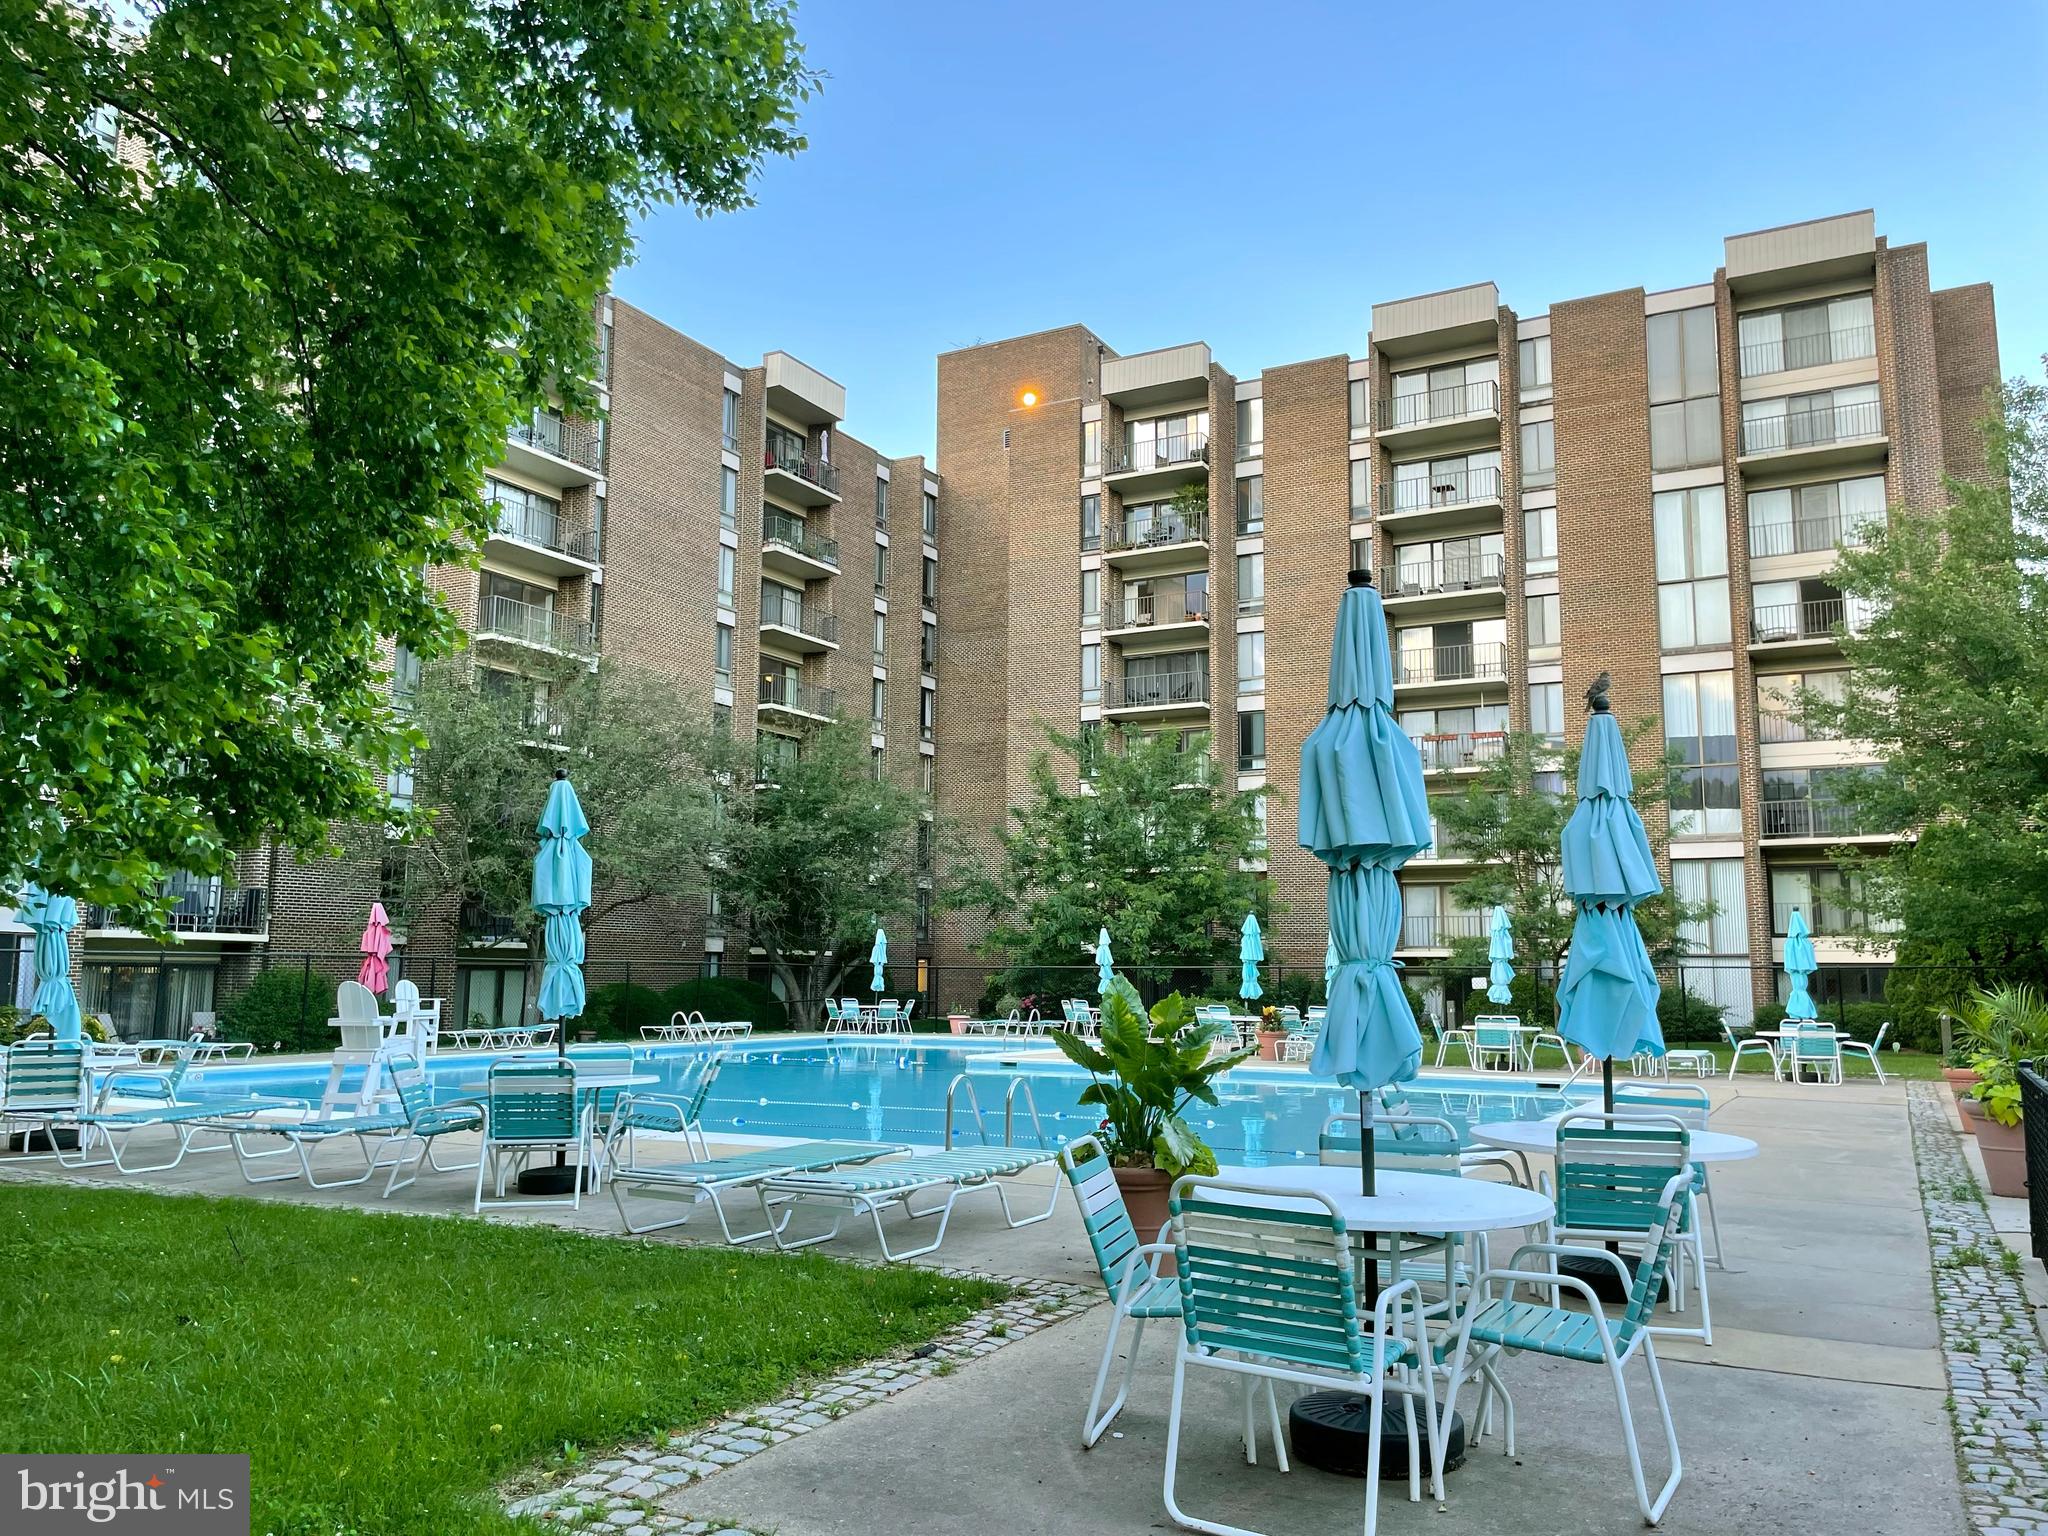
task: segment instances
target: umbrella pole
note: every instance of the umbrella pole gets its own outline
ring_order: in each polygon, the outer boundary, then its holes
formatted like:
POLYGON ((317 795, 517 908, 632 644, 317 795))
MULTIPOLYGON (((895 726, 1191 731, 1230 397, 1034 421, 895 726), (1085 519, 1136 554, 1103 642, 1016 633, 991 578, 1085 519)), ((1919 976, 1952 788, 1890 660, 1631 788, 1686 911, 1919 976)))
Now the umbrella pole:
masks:
MULTIPOLYGON (((1369 1199, 1376 1194, 1375 1152, 1372 1125, 1372 1100, 1368 1091, 1361 1089, 1358 1095, 1359 1100, 1361 1143, 1361 1194, 1369 1199)), ((1368 1234, 1369 1250, 1366 1272, 1366 1306, 1377 1307, 1380 1289, 1379 1266, 1379 1234, 1375 1231, 1368 1234)))

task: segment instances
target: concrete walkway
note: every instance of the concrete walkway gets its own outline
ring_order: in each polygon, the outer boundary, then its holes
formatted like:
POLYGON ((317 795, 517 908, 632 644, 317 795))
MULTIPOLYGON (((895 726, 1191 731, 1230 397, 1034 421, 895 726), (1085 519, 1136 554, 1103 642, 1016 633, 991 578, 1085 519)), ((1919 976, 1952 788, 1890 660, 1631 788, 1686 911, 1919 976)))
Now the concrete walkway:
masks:
MULTIPOLYGON (((1715 1346, 1673 1340, 1661 1347, 1687 1470, 1663 1529, 1722 1534, 1761 1525, 1819 1536, 1962 1532, 1965 1528, 1922 1212, 1902 1084, 1821 1088, 1723 1079, 1712 1084, 1715 1128, 1759 1139, 1763 1156, 1712 1173, 1730 1269, 1712 1274, 1715 1346)), ((664 1514, 798 1536, 998 1532, 1025 1536, 1172 1529, 1160 1499, 1173 1330, 1157 1327, 1145 1340, 1131 1402, 1112 1437, 1083 1453, 1077 1429, 1108 1318, 1100 1304, 677 1490, 659 1502, 664 1514)), ((1518 1459, 1509 1462, 1490 1438, 1448 1482, 1448 1507, 1407 1503, 1404 1484, 1387 1484, 1380 1527, 1387 1532, 1617 1532, 1640 1528, 1603 1370, 1521 1357, 1505 1367, 1518 1407, 1518 1459)), ((1182 1449, 1181 1501, 1191 1512, 1275 1533, 1356 1529, 1363 1485, 1300 1467, 1290 1474, 1243 1462, 1236 1395, 1217 1383, 1190 1386, 1191 1416, 1182 1449)), ((1006 1232, 989 1201, 964 1205, 939 1257, 949 1268, 1097 1285, 1093 1260, 1070 1204, 1049 1223, 1006 1232)), ((371 1186, 321 1193, 290 1184, 249 1191, 225 1156, 207 1156, 135 1185, 424 1211, 467 1211, 469 1175, 430 1175, 385 1206, 371 1186)), ((608 1196, 563 1223, 617 1232, 608 1196)), ((1663 1476, 1653 1417, 1637 1406, 1653 1481, 1663 1476)), ((853 1233, 823 1250, 872 1260, 873 1236, 853 1233)), ((704 1241, 709 1218, 652 1240, 704 1241)), ((1514 1234, 1496 1234, 1496 1255, 1505 1260, 1514 1234)))

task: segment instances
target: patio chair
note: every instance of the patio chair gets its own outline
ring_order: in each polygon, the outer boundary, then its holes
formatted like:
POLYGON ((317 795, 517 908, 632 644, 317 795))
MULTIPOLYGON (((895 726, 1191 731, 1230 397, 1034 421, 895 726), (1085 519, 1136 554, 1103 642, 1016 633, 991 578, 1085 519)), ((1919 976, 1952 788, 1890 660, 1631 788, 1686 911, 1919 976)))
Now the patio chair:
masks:
POLYGON ((330 1116, 340 1112, 350 1101, 356 1113, 369 1113, 383 1095, 382 1068, 383 1046, 390 1033, 390 1021, 380 1015, 375 995, 358 981, 344 980, 337 986, 336 1015, 327 1022, 337 1031, 337 1045, 331 1054, 329 1074, 319 1103, 320 1114, 330 1116), (344 1093, 343 1084, 352 1068, 362 1068, 364 1073, 351 1102, 344 1093))
MULTIPOLYGON (((1379 1170, 1462 1178, 1462 1129, 1445 1118, 1403 1112, 1374 1116, 1375 1165, 1379 1170)), ((1405 1233, 1397 1264, 1369 1234, 1365 1239, 1365 1251, 1380 1257, 1384 1278, 1399 1278, 1443 1287, 1443 1299, 1426 1310, 1432 1315, 1451 1312, 1468 1276, 1462 1261, 1466 1240, 1460 1236, 1431 1233, 1405 1233)), ((1360 1118, 1353 1112, 1328 1116, 1318 1133, 1318 1161, 1322 1166, 1359 1167, 1361 1162, 1360 1118)), ((1475 1234, 1473 1242, 1483 1268, 1484 1234, 1475 1234)))
POLYGON ((1444 1067, 1447 1053, 1454 1044, 1465 1050, 1470 1058, 1473 1043, 1471 1031, 1462 1025, 1446 1026, 1433 1014, 1426 1019, 1427 1029, 1435 1035, 1437 1045, 1434 1065, 1439 1068, 1444 1067))
POLYGON ((1779 1049, 1776 1042, 1755 1037, 1748 1027, 1740 1029, 1724 1019, 1721 1026, 1724 1037, 1732 1052, 1729 1076, 1731 1080, 1737 1075, 1743 1055, 1760 1052, 1768 1058, 1774 1079, 1782 1079, 1782 1067, 1779 1049))
POLYGON ((1812 1073, 1815 1081, 1839 1085, 1844 1082, 1841 1039, 1832 1026, 1802 1024, 1789 1044, 1790 1048, 1787 1064, 1792 1082, 1801 1082, 1803 1074, 1812 1073))
POLYGON ((1638 1078, 1669 1078, 1668 1054, 1645 1051, 1634 1054, 1630 1059, 1630 1074, 1638 1078))
POLYGON ((1308 1032, 1287 1034, 1279 1043, 1277 1059, 1282 1062, 1307 1062, 1312 1059, 1316 1044, 1316 1035, 1308 1032))
POLYGON ((1328 1012, 1324 1005, 1311 1005, 1306 1011, 1304 1023, 1306 1029, 1312 1031, 1319 1030, 1324 1024, 1328 1012))
POLYGON ((447 1134, 482 1132, 485 1112, 479 1101, 465 1099, 435 1104, 426 1074, 416 1058, 392 1063, 390 1076, 405 1118, 405 1127, 377 1148, 371 1159, 373 1168, 382 1162, 387 1152, 392 1154, 384 1197, 415 1182, 423 1163, 439 1172, 465 1171, 480 1164, 467 1162, 442 1164, 434 1155, 433 1141, 447 1134))
POLYGON ((853 1032, 866 1032, 869 1022, 856 999, 846 996, 840 1000, 841 1015, 846 1027, 853 1032))
POLYGON ((83 1041, 58 1042, 50 1038, 18 1042, 4 1051, 5 1081, 0 1086, 0 1132, 9 1140, 20 1127, 23 1151, 11 1162, 48 1156, 63 1160, 54 1132, 73 1126, 85 1110, 90 1081, 88 1044, 83 1041), (34 1131, 41 1128, 49 1148, 48 1154, 32 1154, 34 1131))
POLYGON ((1845 1059, 1850 1053, 1861 1054, 1870 1063, 1881 1085, 1886 1081, 1879 1054, 1882 1050, 1885 1037, 1891 1027, 1891 1021, 1884 1021, 1874 1038, 1868 1043, 1845 1037, 1838 1039, 1839 1049, 1845 1059))
POLYGON ((416 984, 408 979, 401 979, 395 986, 393 994, 393 1026, 412 1042, 415 1055, 423 1060, 427 1054, 438 1051, 441 1018, 442 998, 422 999, 416 984))
MULTIPOLYGON (((495 1200, 502 1206, 556 1206, 566 1203, 558 1196, 522 1200, 506 1198, 504 1191, 507 1173, 522 1167, 535 1152, 575 1152, 583 1167, 592 1165, 592 1108, 581 1103, 575 1069, 565 1062, 522 1061, 494 1063, 487 1076, 482 1151, 478 1162, 473 1212, 481 1213, 487 1177, 496 1174, 495 1200)), ((579 1208, 584 1179, 578 1174, 565 1201, 573 1210, 579 1208)))
POLYGON ((1562 1036, 1553 1031, 1541 1031, 1530 1036, 1524 1048, 1524 1058, 1530 1071, 1536 1070, 1536 1054, 1539 1049, 1547 1047, 1558 1052, 1567 1068, 1574 1065, 1574 1049, 1562 1036))
POLYGON ((807 1142, 716 1157, 702 1156, 684 1162, 642 1164, 631 1149, 631 1133, 647 1131, 688 1137, 695 1128, 694 1117, 672 1100, 627 1096, 614 1110, 612 1135, 628 1139, 623 1160, 615 1141, 607 1153, 608 1183, 626 1232, 637 1235, 679 1226, 689 1221, 690 1212, 665 1220, 636 1222, 624 1198, 628 1190, 641 1197, 693 1205, 710 1202, 726 1241, 735 1245, 767 1239, 790 1219, 786 1210, 778 1222, 772 1214, 760 1230, 734 1232, 723 1197, 736 1191, 749 1191, 768 1178, 857 1166, 911 1152, 909 1145, 839 1141, 807 1142))
POLYGON ((1280 1005, 1277 1011, 1282 1028, 1291 1033, 1299 1032, 1306 1026, 1299 1008, 1293 1005, 1280 1005))
POLYGON ((1686 1178, 1681 1222, 1674 1241, 1687 1250, 1686 1263, 1672 1269, 1670 1307, 1673 1314, 1685 1311, 1688 1269, 1699 1290, 1700 1327, 1690 1329, 1658 1324, 1656 1331, 1712 1343, 1710 1298, 1695 1195, 1699 1183, 1689 1158, 1690 1132, 1681 1120, 1670 1114, 1622 1113, 1574 1112, 1558 1121, 1554 1191, 1546 1175, 1539 1175, 1539 1187, 1552 1194, 1556 1204, 1548 1240, 1578 1239, 1604 1243, 1633 1243, 1647 1252, 1659 1229, 1658 1194, 1681 1168, 1686 1178))
POLYGON ((1474 1069, 1485 1070, 1488 1060, 1504 1061, 1510 1071, 1522 1065, 1521 1033, 1514 1020, 1483 1016, 1474 1019, 1470 1034, 1469 1050, 1474 1069))
MULTIPOLYGON (((1495 1368, 1504 1352, 1523 1352, 1564 1360, 1605 1365, 1610 1375, 1639 1509, 1645 1523, 1654 1527, 1662 1518, 1682 1476, 1682 1462, 1674 1423, 1655 1354, 1650 1318, 1667 1272, 1676 1269, 1692 1169, 1681 1165, 1656 1194, 1645 1246, 1633 1278, 1618 1258, 1606 1250, 1543 1242, 1518 1248, 1505 1269, 1487 1271, 1479 1277, 1452 1356, 1443 1412, 1448 1415, 1471 1368, 1495 1368), (1670 1462, 1670 1474, 1654 1496, 1650 1493, 1628 1401, 1625 1367, 1639 1355, 1645 1363, 1670 1462), (1591 1286, 1575 1276, 1557 1274, 1557 1259, 1565 1257, 1612 1264, 1628 1291, 1621 1318, 1610 1324, 1591 1286), (1550 1291, 1550 1305, 1513 1299, 1518 1285, 1550 1291), (1559 1289, 1571 1290, 1584 1304, 1583 1312, 1558 1306, 1559 1289), (1543 1260, 1547 1268, 1532 1267, 1531 1259, 1543 1260)), ((1504 1453, 1515 1456, 1514 1420, 1511 1407, 1505 1414, 1504 1453)), ((1434 1482, 1442 1497, 1443 1442, 1435 1446, 1434 1482)))
POLYGON ((310 1188, 325 1189, 353 1186, 367 1181, 381 1168, 389 1166, 383 1154, 392 1142, 403 1139, 410 1131, 412 1113, 430 1107, 430 1096, 416 1092, 410 1103, 394 1083, 398 1069, 419 1070, 402 1043, 393 1042, 374 1067, 380 1080, 393 1080, 397 1108, 340 1114, 312 1112, 302 1103, 274 1117, 257 1114, 205 1117, 201 1127, 225 1132, 245 1182, 253 1185, 302 1178, 310 1188), (363 1158, 363 1169, 344 1178, 322 1178, 315 1169, 314 1154, 323 1146, 350 1141, 363 1158), (256 1171, 273 1159, 292 1159, 296 1165, 279 1172, 256 1171), (256 1137, 274 1138, 285 1145, 268 1150, 252 1150, 250 1143, 256 1137))
POLYGON ((1139 1240, 1101 1141, 1087 1134, 1062 1149, 1058 1161, 1073 1191, 1103 1283, 1113 1304, 1109 1330, 1083 1422, 1082 1445, 1091 1449, 1120 1412, 1128 1395, 1146 1322, 1156 1319, 1177 1319, 1182 1315, 1178 1278, 1159 1274, 1163 1259, 1173 1251, 1164 1226, 1151 1243, 1139 1240), (1133 1326, 1126 1362, 1115 1397, 1105 1410, 1102 1400, 1116 1356, 1118 1341, 1127 1319, 1133 1326))
POLYGON ((82 1130, 76 1158, 59 1158, 68 1168, 111 1166, 123 1174, 165 1171, 179 1166, 190 1152, 231 1150, 226 1140, 215 1146, 194 1146, 194 1139, 203 1130, 218 1130, 204 1121, 250 1116, 260 1112, 293 1110, 303 1113, 306 1107, 298 1101, 266 1096, 247 1096, 202 1100, 185 1098, 183 1085, 199 1056, 197 1047, 179 1052, 167 1072, 114 1071, 105 1076, 88 1112, 77 1117, 82 1130), (155 1129, 170 1129, 178 1144, 167 1162, 130 1163, 125 1148, 133 1133, 155 1129), (96 1159, 89 1155, 94 1143, 106 1143, 107 1155, 96 1159))
POLYGON ((1237 1376, 1243 1384, 1247 1461, 1257 1460, 1256 1403, 1262 1396, 1279 1469, 1289 1467, 1275 1383, 1348 1390, 1366 1397, 1367 1464, 1364 1482, 1366 1536, 1376 1532, 1383 1404, 1389 1391, 1399 1396, 1407 1429, 1410 1502, 1422 1497, 1421 1437, 1415 1425, 1418 1399, 1433 1463, 1438 1453, 1438 1420, 1429 1386, 1429 1344, 1411 1280, 1388 1286, 1370 1312, 1361 1308, 1355 1276, 1358 1255, 1335 1203, 1317 1194, 1277 1197, 1270 1191, 1214 1179, 1183 1177, 1170 1196, 1171 1229, 1180 1277, 1183 1322, 1170 1405, 1163 1492, 1168 1515, 1184 1526, 1225 1536, 1257 1536, 1241 1528, 1192 1516, 1178 1504, 1176 1478, 1189 1370, 1216 1370, 1237 1376))
POLYGON ((876 1028, 878 1033, 897 1033, 905 1026, 899 1003, 894 999, 881 999, 877 1005, 876 1028))
POLYGON ((1705 1078, 1715 1076, 1717 1069, 1713 1053, 1707 1049, 1692 1047, 1669 1047, 1664 1058, 1664 1075, 1668 1077, 1679 1072, 1689 1072, 1696 1077, 1705 1078))
MULTIPOLYGON (((1703 1088, 1674 1085, 1624 1084, 1615 1088, 1614 1099, 1616 1114, 1638 1114, 1674 1118, 1691 1131, 1706 1131, 1712 1107, 1711 1100, 1703 1088)), ((1695 1200, 1705 1221, 1709 1248, 1707 1258, 1717 1266, 1723 1262, 1715 1204, 1712 1198, 1710 1168, 1704 1161, 1695 1163, 1695 1200)))

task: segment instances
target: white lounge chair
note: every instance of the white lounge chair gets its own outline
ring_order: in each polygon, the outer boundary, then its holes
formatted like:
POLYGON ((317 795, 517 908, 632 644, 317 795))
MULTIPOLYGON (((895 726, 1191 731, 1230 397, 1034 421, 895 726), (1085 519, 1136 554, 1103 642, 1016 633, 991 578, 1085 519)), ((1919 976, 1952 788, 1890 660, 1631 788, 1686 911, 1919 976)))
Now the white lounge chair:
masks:
POLYGON ((1051 1181, 1052 1197, 1042 1211, 1021 1216, 1012 1211, 1006 1186, 1023 1174, 1051 1163, 1057 1154, 1053 1150, 993 1147, 934 1152, 865 1167, 772 1176, 755 1187, 777 1249, 792 1251, 836 1238, 847 1214, 870 1217, 885 1260, 901 1261, 933 1252, 942 1244, 955 1204, 962 1195, 993 1191, 1000 1202, 1007 1227, 1018 1228, 1046 1220, 1054 1213, 1063 1179, 1051 1181), (772 1208, 779 1198, 836 1207, 830 1227, 825 1231, 797 1239, 785 1238, 787 1219, 776 1225, 772 1208), (899 1251, 892 1248, 881 1219, 883 1212, 899 1205, 911 1219, 938 1215, 938 1227, 929 1243, 899 1251), (912 1203, 915 1196, 943 1194, 939 1203, 919 1208, 912 1203))

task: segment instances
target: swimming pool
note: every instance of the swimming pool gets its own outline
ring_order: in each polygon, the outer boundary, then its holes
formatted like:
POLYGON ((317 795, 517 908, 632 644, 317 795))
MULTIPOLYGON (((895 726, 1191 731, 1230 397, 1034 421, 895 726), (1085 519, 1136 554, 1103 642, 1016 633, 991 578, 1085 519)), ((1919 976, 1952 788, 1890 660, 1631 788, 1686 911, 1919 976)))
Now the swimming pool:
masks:
MULTIPOLYGON (((749 1136, 898 1141, 924 1146, 943 1145, 948 1085, 968 1072, 989 1138, 1001 1140, 1005 1095, 1014 1077, 1028 1081, 1048 1141, 1068 1141, 1097 1128, 1100 1111, 1076 1102, 1089 1077, 1068 1063, 1044 1061, 1045 1043, 924 1037, 910 1041, 799 1036, 730 1046, 701 1118, 707 1131, 749 1136)), ((1356 1112, 1354 1092, 1296 1072, 1246 1065, 1218 1082, 1220 1106, 1191 1105, 1187 1117, 1223 1162, 1251 1165, 1314 1156, 1317 1131, 1330 1114, 1356 1112)), ((1534 1083, 1446 1077, 1422 1079, 1406 1088, 1412 1113, 1445 1115, 1466 1122, 1538 1118, 1579 1101, 1585 1089, 1569 1095, 1534 1083)), ((187 1088, 207 1097, 260 1093, 318 1102, 328 1069, 317 1062, 211 1067, 192 1073, 187 1088)), ((642 1049, 639 1070, 660 1074, 664 1082, 641 1092, 683 1091, 697 1059, 718 1046, 666 1045, 642 1049)), ((428 1063, 438 1099, 472 1094, 493 1057, 450 1052, 428 1063)), ((956 1103, 955 1139, 979 1140, 965 1092, 956 1103)), ((1017 1096, 1018 1140, 1028 1140, 1031 1129, 1022 1094, 1017 1096)))

